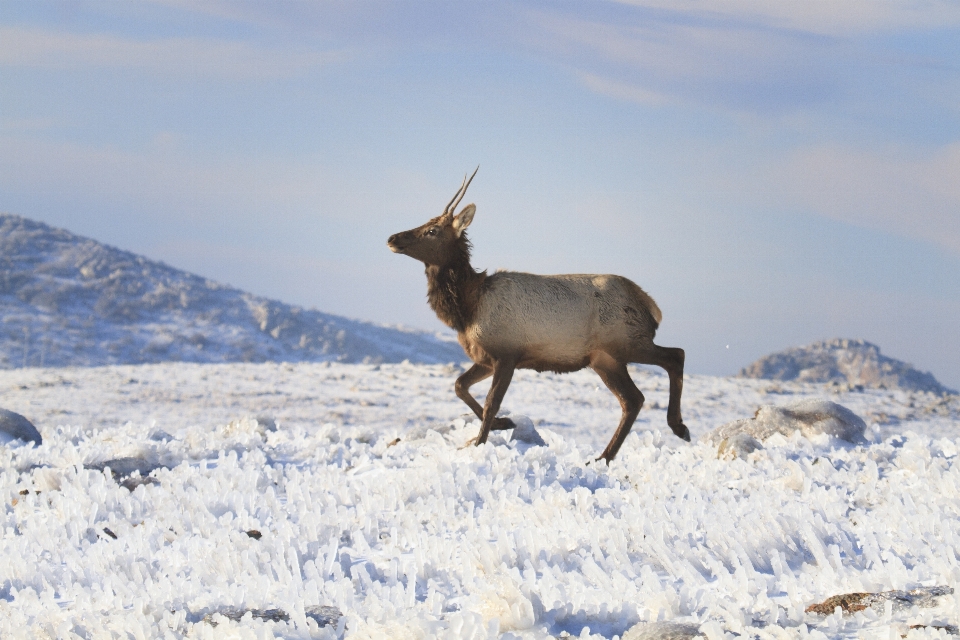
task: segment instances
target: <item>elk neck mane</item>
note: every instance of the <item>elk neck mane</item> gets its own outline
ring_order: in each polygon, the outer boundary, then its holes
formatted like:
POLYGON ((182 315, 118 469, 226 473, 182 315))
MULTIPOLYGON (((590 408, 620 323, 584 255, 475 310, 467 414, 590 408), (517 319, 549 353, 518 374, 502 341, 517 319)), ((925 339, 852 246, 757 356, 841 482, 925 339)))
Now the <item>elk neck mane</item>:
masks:
POLYGON ((457 240, 452 250, 452 258, 442 265, 427 265, 425 270, 428 282, 428 302, 440 320, 458 332, 462 332, 473 322, 480 295, 480 289, 487 276, 486 271, 476 272, 470 264, 470 253, 471 245, 464 232, 457 240))

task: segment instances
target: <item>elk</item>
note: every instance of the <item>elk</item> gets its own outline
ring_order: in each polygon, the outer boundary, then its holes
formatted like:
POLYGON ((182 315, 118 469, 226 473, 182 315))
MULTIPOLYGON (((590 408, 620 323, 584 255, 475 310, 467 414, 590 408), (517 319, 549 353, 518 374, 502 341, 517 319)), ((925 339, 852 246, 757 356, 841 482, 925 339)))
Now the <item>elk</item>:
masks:
POLYGON ((389 236, 387 244, 392 251, 424 262, 428 286, 428 302, 440 320, 457 332, 459 342, 474 364, 455 381, 455 392, 483 422, 475 444, 485 443, 490 431, 514 428, 510 419, 496 416, 516 368, 563 373, 591 367, 620 402, 622 415, 618 428, 598 460, 612 461, 625 440, 645 400, 628 373, 627 363, 651 364, 663 368, 669 376, 669 401, 666 421, 675 435, 689 442, 689 430, 682 422, 680 406, 685 355, 683 349, 659 347, 652 341, 663 315, 654 300, 630 279, 614 275, 537 275, 512 271, 478 272, 470 265, 471 247, 465 232, 475 216, 476 206, 470 203, 454 214, 476 172, 462 184, 441 215, 416 228, 389 236), (493 375, 493 379, 483 407, 469 392, 471 386, 493 375))

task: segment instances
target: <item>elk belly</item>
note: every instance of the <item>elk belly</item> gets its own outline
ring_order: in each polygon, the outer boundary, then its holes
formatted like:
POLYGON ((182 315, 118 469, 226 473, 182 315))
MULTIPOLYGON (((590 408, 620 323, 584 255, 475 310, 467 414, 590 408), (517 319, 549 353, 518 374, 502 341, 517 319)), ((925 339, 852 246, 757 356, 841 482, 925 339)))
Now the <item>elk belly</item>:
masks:
POLYGON ((516 361, 518 367, 541 370, 570 371, 582 368, 588 363, 598 324, 598 313, 592 296, 583 294, 578 284, 562 278, 510 272, 498 272, 492 276, 478 306, 476 320, 467 332, 466 341, 476 345, 494 359, 510 358, 516 361))

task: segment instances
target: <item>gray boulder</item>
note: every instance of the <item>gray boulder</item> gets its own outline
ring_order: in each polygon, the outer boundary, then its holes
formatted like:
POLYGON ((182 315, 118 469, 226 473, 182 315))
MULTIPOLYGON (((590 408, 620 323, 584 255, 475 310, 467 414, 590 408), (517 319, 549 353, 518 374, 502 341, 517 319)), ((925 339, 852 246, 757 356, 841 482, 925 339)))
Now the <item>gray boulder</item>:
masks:
POLYGON ((735 444, 742 440, 747 444, 745 435, 760 442, 777 433, 790 438, 797 430, 807 438, 819 434, 825 434, 851 442, 863 442, 866 425, 861 418, 845 407, 824 399, 814 398, 795 402, 783 407, 773 406, 761 406, 752 418, 739 420, 723 425, 705 435, 703 439, 716 445, 727 443, 735 444))
POLYGON ((31 422, 21 415, 5 409, 0 408, 0 438, 4 433, 11 439, 20 439, 26 442, 30 441, 35 442, 38 446, 42 444, 42 438, 39 432, 31 422))

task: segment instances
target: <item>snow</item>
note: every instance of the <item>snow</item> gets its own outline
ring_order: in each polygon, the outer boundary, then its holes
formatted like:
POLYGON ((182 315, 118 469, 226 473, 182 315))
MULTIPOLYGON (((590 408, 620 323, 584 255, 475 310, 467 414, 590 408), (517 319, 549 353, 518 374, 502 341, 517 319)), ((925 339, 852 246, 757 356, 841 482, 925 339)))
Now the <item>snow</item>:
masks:
POLYGON ((960 619, 960 538, 960 403, 956 397, 881 388, 858 392, 825 385, 686 376, 683 417, 695 437, 755 414, 758 408, 826 398, 866 420, 866 438, 855 444, 824 433, 774 433, 754 451, 726 459, 706 440, 684 443, 666 428, 667 378, 643 367, 631 371, 647 401, 630 436, 611 465, 594 461, 616 429, 620 406, 594 375, 518 372, 503 404, 543 445, 496 431, 481 447, 465 446, 479 426, 452 391, 459 366, 396 364, 170 364, 0 371, 0 406, 26 416, 42 432, 43 444, 0 444, 0 495, 5 503, 0 533, 0 637, 287 638, 438 638, 657 637, 657 630, 686 638, 693 629, 707 638, 846 638, 936 637, 960 619), (908 608, 869 608, 846 616, 805 613, 806 607, 842 593, 902 591, 937 586, 951 592, 908 608))

